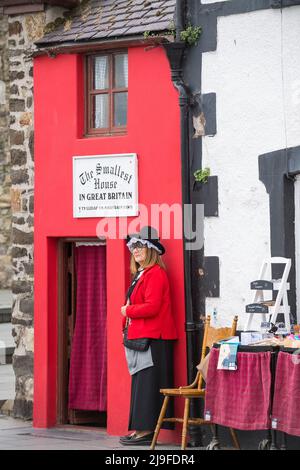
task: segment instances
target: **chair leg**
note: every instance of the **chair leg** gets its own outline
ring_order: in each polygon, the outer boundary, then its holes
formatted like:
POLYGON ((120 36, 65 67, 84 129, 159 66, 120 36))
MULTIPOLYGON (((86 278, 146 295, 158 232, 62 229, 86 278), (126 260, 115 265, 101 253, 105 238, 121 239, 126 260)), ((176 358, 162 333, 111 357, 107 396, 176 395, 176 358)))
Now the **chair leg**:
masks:
POLYGON ((211 429, 213 436, 211 442, 208 444, 207 449, 208 450, 215 450, 220 449, 220 444, 218 434, 218 426, 214 424, 211 425, 211 429))
POLYGON ((151 446, 151 450, 154 450, 162 424, 163 424, 163 420, 166 413, 167 407, 169 400, 170 397, 169 396, 165 396, 164 400, 159 417, 157 423, 152 441, 151 446))
POLYGON ((234 446, 237 450, 241 450, 238 438, 236 433, 234 429, 232 428, 230 428, 230 431, 232 439, 234 446))
POLYGON ((182 439, 181 450, 185 450, 186 446, 187 438, 187 431, 189 416, 190 399, 188 398, 185 399, 184 415, 183 422, 182 435, 182 439))

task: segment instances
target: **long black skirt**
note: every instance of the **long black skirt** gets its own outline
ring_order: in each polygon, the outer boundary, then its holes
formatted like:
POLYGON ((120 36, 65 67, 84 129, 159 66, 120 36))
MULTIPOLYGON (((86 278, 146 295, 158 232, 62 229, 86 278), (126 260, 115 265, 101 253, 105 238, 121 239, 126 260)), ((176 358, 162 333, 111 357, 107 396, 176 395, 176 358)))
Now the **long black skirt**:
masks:
MULTIPOLYGON (((151 342, 151 350, 153 366, 142 370, 132 376, 131 393, 130 410, 128 430, 137 430, 142 431, 155 429, 162 405, 164 397, 159 390, 162 388, 173 388, 173 348, 174 340, 153 340, 151 342)), ((173 400, 171 399, 168 406, 166 417, 174 416, 173 411, 173 400)), ((173 423, 164 423, 163 429, 174 429, 173 423)))

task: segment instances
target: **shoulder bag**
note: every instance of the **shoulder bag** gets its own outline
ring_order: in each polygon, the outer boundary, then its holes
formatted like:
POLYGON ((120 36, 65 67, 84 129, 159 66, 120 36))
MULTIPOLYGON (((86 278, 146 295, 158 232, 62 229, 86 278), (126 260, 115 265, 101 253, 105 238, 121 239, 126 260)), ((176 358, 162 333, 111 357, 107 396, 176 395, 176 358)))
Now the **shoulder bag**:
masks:
POLYGON ((147 351, 149 347, 151 342, 151 338, 144 338, 128 339, 128 321, 125 328, 123 332, 123 343, 126 348, 133 350, 142 352, 147 351))

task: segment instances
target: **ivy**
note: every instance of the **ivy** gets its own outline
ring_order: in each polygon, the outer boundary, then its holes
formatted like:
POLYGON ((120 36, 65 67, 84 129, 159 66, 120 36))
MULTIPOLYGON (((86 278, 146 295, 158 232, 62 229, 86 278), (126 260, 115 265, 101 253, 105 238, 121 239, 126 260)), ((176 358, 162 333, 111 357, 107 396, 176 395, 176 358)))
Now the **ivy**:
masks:
POLYGON ((203 183, 207 183, 208 179, 208 178, 210 175, 210 168, 206 167, 203 169, 199 169, 194 172, 195 181, 203 183))
POLYGON ((199 38, 201 36, 202 30, 201 26, 193 26, 190 24, 185 30, 180 33, 180 37, 182 41, 184 41, 187 45, 191 46, 196 45, 199 38))

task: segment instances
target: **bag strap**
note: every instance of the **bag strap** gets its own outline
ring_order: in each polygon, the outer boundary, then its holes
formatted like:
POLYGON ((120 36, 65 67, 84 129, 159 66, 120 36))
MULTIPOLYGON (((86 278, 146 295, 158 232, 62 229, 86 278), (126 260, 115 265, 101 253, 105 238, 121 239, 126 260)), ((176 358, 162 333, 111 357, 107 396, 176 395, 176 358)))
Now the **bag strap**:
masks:
MULTIPOLYGON (((129 305, 130 303, 130 297, 139 279, 143 273, 143 271, 138 271, 135 275, 127 292, 126 297, 126 303, 129 299, 129 305)), ((129 325, 129 319, 127 316, 126 319, 125 327, 126 329, 129 325)))
POLYGON ((128 299, 129 301, 130 299, 130 297, 139 279, 143 273, 143 271, 138 271, 135 275, 127 292, 126 297, 126 303, 128 299))

